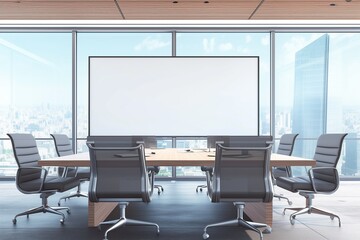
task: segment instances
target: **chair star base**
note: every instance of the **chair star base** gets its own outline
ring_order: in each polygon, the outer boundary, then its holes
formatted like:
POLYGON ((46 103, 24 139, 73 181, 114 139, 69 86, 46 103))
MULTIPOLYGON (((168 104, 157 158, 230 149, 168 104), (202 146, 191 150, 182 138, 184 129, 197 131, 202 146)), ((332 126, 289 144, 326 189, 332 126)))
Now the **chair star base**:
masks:
POLYGON ((51 193, 42 193, 40 197, 42 198, 42 206, 35 208, 30 209, 24 212, 17 214, 13 219, 13 224, 16 224, 17 220, 16 218, 20 216, 25 216, 29 217, 29 215, 39 213, 49 213, 56 214, 62 216, 62 219, 60 219, 60 222, 63 224, 65 220, 65 216, 64 213, 60 212, 60 210, 66 210, 69 215, 70 213, 70 208, 66 207, 52 207, 48 206, 47 199, 50 196, 54 194, 54 192, 49 192, 51 193))
POLYGON ((272 197, 277 198, 280 200, 283 199, 287 200, 288 204, 288 205, 292 205, 292 201, 288 198, 280 194, 274 194, 274 196, 272 197))
POLYGON ((58 206, 62 205, 61 204, 61 200, 65 200, 66 201, 68 199, 76 197, 83 197, 88 198, 88 194, 83 192, 81 192, 81 189, 79 184, 76 192, 71 192, 69 195, 61 197, 58 202, 58 206))
POLYGON ((156 232, 159 236, 160 230, 160 229, 158 224, 144 221, 129 219, 127 219, 125 215, 126 209, 129 203, 127 202, 121 202, 120 204, 119 202, 120 214, 120 218, 115 220, 108 221, 102 222, 99 225, 100 228, 102 224, 103 225, 114 225, 107 229, 104 235, 104 240, 108 240, 107 236, 109 232, 124 225, 134 225, 151 226, 155 226, 156 228, 156 232))
POLYGON ((309 214, 313 213, 316 214, 322 215, 329 216, 332 221, 335 218, 337 218, 339 222, 339 227, 341 227, 341 221, 339 216, 327 211, 325 211, 315 207, 313 207, 312 201, 314 198, 315 197, 314 194, 309 194, 302 192, 299 194, 303 196, 306 198, 306 206, 302 208, 300 207, 288 208, 284 208, 283 213, 285 216, 285 211, 288 210, 296 211, 290 215, 290 222, 293 226, 295 224, 295 220, 296 216, 308 213, 309 214))
POLYGON ((234 204, 237 210, 237 218, 232 220, 217 223, 208 225, 204 228, 203 239, 207 239, 209 238, 209 234, 207 233, 207 229, 211 227, 226 226, 241 226, 247 229, 252 230, 256 232, 260 235, 260 239, 262 240, 263 238, 263 233, 268 234, 266 233, 271 233, 271 228, 269 225, 262 223, 253 222, 247 221, 243 219, 243 213, 245 205, 245 203, 241 202, 234 202, 234 204), (267 228, 261 232, 258 228, 261 228, 263 227, 267 228))

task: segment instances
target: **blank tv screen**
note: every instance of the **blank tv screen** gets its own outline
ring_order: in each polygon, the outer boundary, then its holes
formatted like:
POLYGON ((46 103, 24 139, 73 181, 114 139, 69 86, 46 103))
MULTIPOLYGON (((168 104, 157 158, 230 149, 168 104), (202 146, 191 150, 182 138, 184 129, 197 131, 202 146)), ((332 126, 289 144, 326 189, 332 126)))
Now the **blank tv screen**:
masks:
POLYGON ((89 135, 131 135, 182 136, 235 135, 258 135, 259 131, 259 57, 89 57, 89 135))

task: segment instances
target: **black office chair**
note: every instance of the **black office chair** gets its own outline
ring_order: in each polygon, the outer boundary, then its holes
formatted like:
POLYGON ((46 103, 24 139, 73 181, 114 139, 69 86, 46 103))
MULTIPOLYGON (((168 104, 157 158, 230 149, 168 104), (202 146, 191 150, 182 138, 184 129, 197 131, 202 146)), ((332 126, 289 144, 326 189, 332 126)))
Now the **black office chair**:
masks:
MULTIPOLYGON (((90 168, 86 167, 59 167, 58 172, 60 176, 71 177, 76 177, 80 182, 78 186, 77 187, 77 191, 73 192, 66 196, 61 197, 58 202, 58 206, 60 206, 61 202, 61 200, 64 200, 69 199, 75 197, 88 197, 87 193, 81 192, 81 184, 90 179, 90 168)), ((64 134, 50 134, 54 141, 55 146, 57 154, 60 157, 74 154, 73 150, 72 149, 70 139, 64 134)))
MULTIPOLYGON (((201 166, 201 171, 205 173, 205 175, 211 178, 213 173, 213 167, 203 166, 201 166)), ((196 192, 200 191, 201 193, 205 187, 206 189, 207 187, 207 185, 201 184, 196 187, 196 192)))
POLYGON ((160 231, 158 224, 137 220, 127 219, 125 215, 126 206, 131 202, 142 202, 149 203, 151 200, 151 188, 146 167, 144 145, 140 144, 134 147, 117 147, 112 144, 110 146, 106 143, 101 143, 87 141, 87 145, 89 150, 91 165, 91 174, 89 188, 89 200, 92 202, 119 202, 120 212, 120 218, 116 220, 104 222, 100 223, 100 226, 106 224, 114 224, 105 233, 104 240, 107 240, 107 236, 109 232, 125 224, 155 226, 158 235, 160 231))
POLYGON ((207 239, 209 235, 206 230, 211 227, 224 226, 241 226, 259 233, 261 239, 263 239, 262 232, 257 228, 265 227, 264 233, 271 233, 271 227, 266 224, 246 221, 243 217, 243 211, 245 206, 245 202, 271 202, 273 197, 273 191, 272 180, 270 174, 270 158, 272 146, 262 147, 226 147, 217 143, 216 148, 215 164, 214 171, 212 178, 208 177, 208 194, 212 202, 233 202, 237 210, 237 218, 233 220, 207 225, 204 229, 203 238, 207 239))
MULTIPOLYGON (((296 139, 299 134, 284 134, 280 139, 278 148, 277 153, 280 154, 284 155, 291 156, 294 148, 294 144, 296 139)), ((292 175, 291 167, 287 166, 285 167, 273 167, 272 169, 273 181, 274 187, 276 184, 276 180, 280 177, 291 177, 292 175)), ((278 198, 279 200, 284 199, 286 199, 289 205, 292 205, 292 202, 286 197, 282 195, 274 193, 274 198, 278 198)))
POLYGON ((160 195, 160 193, 164 191, 163 185, 155 184, 155 175, 159 174, 160 168, 159 166, 149 166, 148 168, 147 166, 148 175, 149 173, 149 178, 151 186, 152 192, 155 189, 157 189, 158 195, 160 195))
POLYGON ((300 195, 306 197, 306 206, 302 208, 285 208, 283 214, 287 210, 297 211, 290 215, 290 223, 294 225, 296 216, 307 213, 310 214, 312 213, 330 216, 332 220, 336 217, 339 221, 339 226, 341 226, 341 222, 340 217, 332 213, 313 207, 312 201, 316 194, 330 194, 336 191, 339 185, 339 179, 338 172, 336 168, 341 152, 343 140, 347 134, 323 134, 318 139, 314 157, 313 157, 316 161, 316 166, 310 169, 307 176, 295 177, 281 177, 277 179, 278 186, 283 188, 292 192, 299 192, 300 195))
MULTIPOLYGON (((216 144, 216 143, 221 142, 230 147, 264 147, 269 145, 267 144, 272 144, 273 138, 272 136, 224 136, 226 137, 218 136, 208 136, 207 139, 208 147, 211 148, 217 145, 216 144)), ((205 173, 207 183, 212 177, 213 171, 213 167, 205 166, 201 166, 201 170, 205 173)), ((196 186, 196 191, 197 193, 200 189, 200 192, 202 192, 204 188, 207 188, 208 184, 205 185, 203 184, 196 186)))
POLYGON ((13 223, 16 224, 18 216, 22 216, 26 215, 27 217, 31 214, 48 212, 62 216, 60 222, 64 224, 65 216, 60 210, 66 210, 69 214, 71 210, 67 207, 52 207, 48 206, 48 197, 55 194, 57 192, 63 192, 75 187, 80 183, 78 179, 70 177, 66 177, 48 176, 48 171, 37 164, 40 159, 35 139, 31 134, 24 134, 14 133, 12 134, 6 134, 10 137, 13 148, 13 152, 18 166, 16 177, 16 185, 19 191, 25 194, 40 194, 40 198, 42 199, 42 204, 40 207, 34 208, 16 215, 13 220, 13 223))

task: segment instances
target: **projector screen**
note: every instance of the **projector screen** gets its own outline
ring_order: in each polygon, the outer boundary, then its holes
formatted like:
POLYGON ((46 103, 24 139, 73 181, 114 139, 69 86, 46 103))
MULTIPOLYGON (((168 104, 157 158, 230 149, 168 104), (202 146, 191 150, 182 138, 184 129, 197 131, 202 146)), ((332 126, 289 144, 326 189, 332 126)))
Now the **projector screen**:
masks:
POLYGON ((116 135, 195 136, 222 135, 259 135, 259 57, 99 57, 95 57, 89 57, 89 135, 116 135))

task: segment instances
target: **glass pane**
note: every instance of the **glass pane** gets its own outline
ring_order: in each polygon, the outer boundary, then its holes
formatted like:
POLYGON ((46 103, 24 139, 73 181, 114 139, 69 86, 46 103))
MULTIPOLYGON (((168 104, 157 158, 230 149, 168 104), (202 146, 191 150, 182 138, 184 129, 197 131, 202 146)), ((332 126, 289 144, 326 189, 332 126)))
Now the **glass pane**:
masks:
MULTIPOLYGON (((269 33, 177 33, 176 44, 177 56, 259 56, 260 58, 260 114, 260 134, 265 135, 270 134, 270 37, 269 33)), ((207 148, 206 140, 188 140, 177 140, 176 146, 179 148, 207 148)), ((176 167, 176 176, 204 176, 204 173, 200 169, 200 167, 176 167)))
POLYGON ((78 138, 85 138, 88 134, 88 57, 91 56, 171 56, 172 50, 170 33, 78 33, 77 42, 78 43, 77 54, 78 103, 78 138))
POLYGON ((313 157, 317 138, 321 133, 344 132, 349 133, 343 146, 343 151, 337 167, 341 176, 354 176, 359 175, 357 155, 359 151, 358 147, 359 143, 360 99, 354 90, 360 87, 358 79, 360 75, 357 70, 357 64, 360 60, 359 49, 360 34, 352 33, 276 33, 275 59, 276 63, 275 72, 276 78, 275 105, 275 134, 277 138, 285 133, 300 133, 294 149, 294 155, 306 157, 313 157))
MULTIPOLYGON (((0 33, 0 138, 7 138, 6 133, 20 133, 24 132, 33 134, 35 137, 50 138, 50 133, 63 133, 71 136, 72 110, 71 105, 72 83, 72 61, 71 63, 72 52, 71 33, 0 33)), ((0 154, 0 166, 10 167, 15 166, 15 160, 12 155, 12 149, 10 141, 1 141, 0 154)), ((47 152, 54 152, 47 145, 42 156, 48 156, 47 152)))
POLYGON ((270 135, 270 33, 178 33, 176 40, 176 51, 177 56, 260 56, 260 95, 259 93, 260 101, 260 135, 270 135))
POLYGON ((360 98, 357 90, 360 88, 358 65, 360 61, 360 33, 330 33, 329 55, 328 89, 327 112, 327 132, 348 132, 343 148, 343 154, 338 163, 338 169, 342 176, 360 176, 359 168, 360 162, 358 157, 359 152, 360 134, 360 98))
MULTIPOLYGON (((78 47, 77 57, 78 100, 78 138, 85 138, 88 134, 88 57, 91 56, 171 56, 172 52, 171 39, 171 33, 79 33, 77 39, 78 47)), ((172 176, 172 167, 161 167, 160 172, 157 176, 172 176)), ((88 151, 86 144, 86 141, 79 141, 78 151, 81 152, 88 151)), ((159 147, 169 147, 169 141, 158 142, 159 147)))

